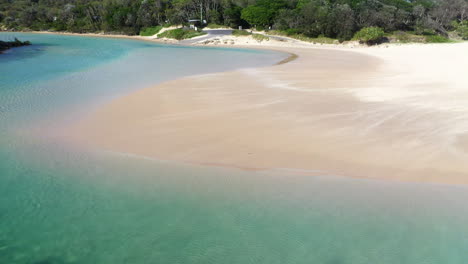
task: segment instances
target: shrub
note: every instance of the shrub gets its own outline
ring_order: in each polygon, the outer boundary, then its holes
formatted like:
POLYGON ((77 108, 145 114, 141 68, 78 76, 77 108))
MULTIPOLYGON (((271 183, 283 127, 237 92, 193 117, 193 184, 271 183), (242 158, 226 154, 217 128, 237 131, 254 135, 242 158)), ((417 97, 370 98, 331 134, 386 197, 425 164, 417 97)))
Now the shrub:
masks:
POLYGON ((162 26, 155 26, 153 27, 148 27, 141 29, 140 34, 142 36, 152 36, 158 33, 162 28, 162 26))
POLYGON ((376 27, 366 27, 359 30, 361 31, 356 32, 353 38, 354 40, 358 40, 361 43, 365 43, 369 45, 379 44, 379 43, 383 42, 385 34, 385 33, 382 28, 376 27))
POLYGON ((459 23, 455 22, 452 24, 455 29, 456 33, 464 40, 468 40, 468 20, 466 20, 459 23))
MULTIPOLYGON (((273 12, 269 8, 265 6, 253 5, 249 5, 241 11, 241 19, 247 21, 250 25, 255 26, 259 31, 264 25, 268 25, 273 17, 273 12)), ((269 1, 265 1, 266 4, 269 1)))

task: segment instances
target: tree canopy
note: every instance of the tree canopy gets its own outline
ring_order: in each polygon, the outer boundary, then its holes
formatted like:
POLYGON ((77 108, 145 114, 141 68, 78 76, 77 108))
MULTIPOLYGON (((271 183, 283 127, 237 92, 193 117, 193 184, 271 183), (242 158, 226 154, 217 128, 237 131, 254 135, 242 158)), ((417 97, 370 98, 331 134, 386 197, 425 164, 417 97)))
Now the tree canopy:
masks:
POLYGON ((268 28, 293 32, 311 37, 323 36, 345 40, 352 38, 354 34, 363 28, 374 27, 382 28, 385 32, 400 31, 413 31, 418 34, 433 33, 445 35, 450 31, 461 27, 455 25, 465 25, 468 15, 468 0, 105 0, 101 1, 93 0, 0 0, 0 28, 15 30, 29 29, 34 30, 49 30, 79 32, 115 32, 127 34, 138 34, 142 29, 159 25, 187 23, 188 19, 197 19, 201 17, 209 23, 220 24, 235 28, 239 26, 247 27, 268 28))

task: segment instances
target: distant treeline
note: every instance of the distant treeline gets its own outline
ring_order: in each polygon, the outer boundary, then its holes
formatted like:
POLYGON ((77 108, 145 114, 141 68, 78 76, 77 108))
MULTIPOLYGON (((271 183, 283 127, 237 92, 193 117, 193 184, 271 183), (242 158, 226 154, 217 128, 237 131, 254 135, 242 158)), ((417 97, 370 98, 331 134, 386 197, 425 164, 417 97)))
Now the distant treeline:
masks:
POLYGON ((105 0, 101 1, 93 0, 0 0, 0 27, 7 30, 48 30, 78 32, 115 32, 127 34, 138 34, 144 28, 160 25, 175 24, 186 24, 189 19, 197 19, 201 17, 209 23, 228 26, 234 28, 241 26, 245 28, 254 27, 258 29, 274 29, 288 32, 292 34, 302 34, 309 37, 323 36, 347 41, 359 30, 366 27, 381 27, 385 32, 402 31, 411 31, 417 34, 437 34, 444 35, 466 21, 468 16, 468 0, 105 0))

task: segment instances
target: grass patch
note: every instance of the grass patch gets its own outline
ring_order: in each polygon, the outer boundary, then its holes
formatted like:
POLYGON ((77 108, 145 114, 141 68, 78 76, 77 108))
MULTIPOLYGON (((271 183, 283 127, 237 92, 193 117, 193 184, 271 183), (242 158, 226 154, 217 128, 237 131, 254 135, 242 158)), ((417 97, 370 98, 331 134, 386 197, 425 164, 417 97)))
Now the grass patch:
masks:
POLYGON ((391 41, 391 42, 402 43, 451 43, 455 42, 455 41, 449 38, 439 35, 433 33, 417 34, 414 32, 409 32, 397 31, 392 33, 392 34, 388 36, 391 41))
POLYGON ((324 44, 337 44, 340 42, 336 39, 320 36, 316 38, 307 38, 307 41, 315 43, 324 44))
POLYGON ((237 36, 247 36, 252 34, 249 32, 248 31, 235 29, 234 31, 233 29, 232 35, 237 36))
POLYGON ((453 41, 445 37, 438 35, 428 35, 424 37, 426 38, 425 39, 426 43, 449 43, 453 42, 453 41))
POLYGON ((190 29, 185 29, 179 28, 177 29, 169 30, 162 33, 158 35, 158 38, 167 38, 179 40, 188 39, 207 34, 204 32, 200 32, 190 29))
POLYGON ((270 38, 266 36, 259 34, 253 34, 252 37, 259 42, 265 41, 269 41, 270 38))
POLYGON ((161 26, 155 26, 153 27, 149 27, 143 28, 140 32, 140 36, 152 36, 158 33, 163 27, 161 26))
POLYGON ((272 31, 270 32, 275 32, 281 35, 286 36, 290 36, 301 35, 299 30, 294 28, 289 28, 291 29, 288 29, 280 31, 272 31))
POLYGON ((393 42, 402 43, 424 43, 427 41, 426 40, 425 36, 413 34, 414 33, 401 31, 397 31, 387 37, 393 42))

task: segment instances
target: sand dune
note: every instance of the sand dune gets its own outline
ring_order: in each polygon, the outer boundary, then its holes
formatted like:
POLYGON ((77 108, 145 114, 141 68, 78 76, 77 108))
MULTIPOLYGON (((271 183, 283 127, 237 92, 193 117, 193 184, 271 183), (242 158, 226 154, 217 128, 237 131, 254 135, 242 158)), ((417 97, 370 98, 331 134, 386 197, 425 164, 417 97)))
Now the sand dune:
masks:
POLYGON ((281 47, 275 49, 297 54, 299 58, 289 63, 270 67, 191 77, 148 88, 112 102, 69 129, 73 141, 90 147, 185 162, 253 169, 286 169, 313 175, 329 174, 357 177, 468 184, 468 43, 442 45, 408 45, 360 49, 355 50, 281 47))

